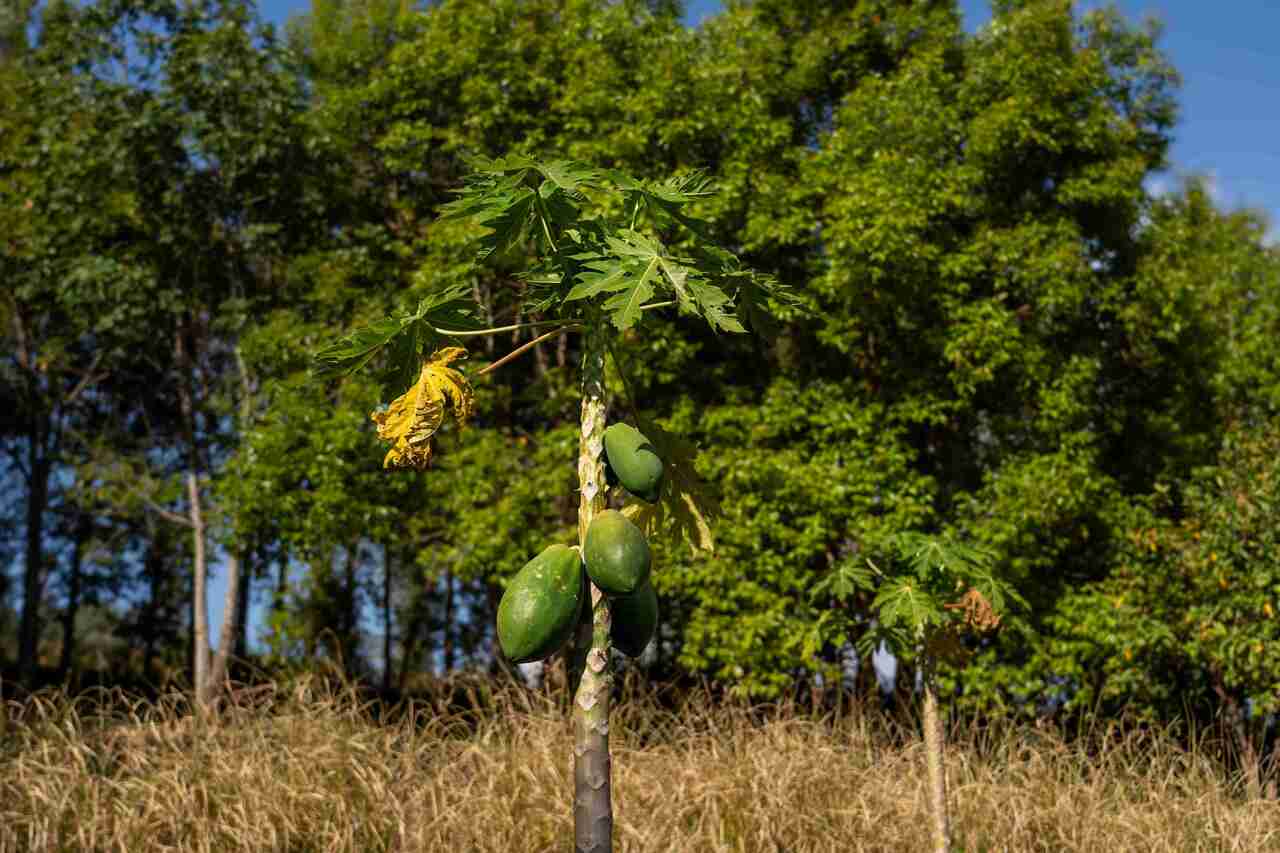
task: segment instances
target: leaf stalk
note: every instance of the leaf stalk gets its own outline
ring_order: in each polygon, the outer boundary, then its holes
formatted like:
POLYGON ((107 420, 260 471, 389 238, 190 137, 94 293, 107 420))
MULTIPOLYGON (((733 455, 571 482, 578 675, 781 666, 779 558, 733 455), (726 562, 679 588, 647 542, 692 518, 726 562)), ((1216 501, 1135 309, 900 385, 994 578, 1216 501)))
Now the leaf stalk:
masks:
POLYGON ((545 333, 527 342, 496 361, 477 372, 478 377, 494 371, 520 356, 540 343, 567 331, 580 330, 584 328, 581 324, 568 324, 545 333))

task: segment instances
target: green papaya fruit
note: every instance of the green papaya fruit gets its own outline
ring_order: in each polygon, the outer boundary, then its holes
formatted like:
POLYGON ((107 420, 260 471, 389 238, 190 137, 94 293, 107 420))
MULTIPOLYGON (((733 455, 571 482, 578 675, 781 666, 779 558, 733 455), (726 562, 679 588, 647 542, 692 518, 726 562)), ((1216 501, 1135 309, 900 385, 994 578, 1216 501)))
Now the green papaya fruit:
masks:
POLYGON ((607 428, 604 435, 604 445, 608 466, 615 474, 618 480, 629 492, 651 503, 658 500, 662 483, 664 466, 652 443, 634 427, 625 423, 615 423, 607 428))
POLYGON ((562 647, 574 631, 584 599, 583 567, 578 549, 561 544, 553 544, 529 561, 509 583, 499 604, 497 619, 498 638, 504 653, 512 662, 519 663, 545 659, 562 647))
POLYGON ((611 603, 611 640, 614 647, 630 657, 637 657, 644 651, 654 634, 658 620, 658 600, 652 585, 647 582, 631 595, 613 599, 611 603))
POLYGON ((621 513, 615 510, 606 510, 593 517, 587 531, 583 551, 587 574, 602 591, 611 596, 625 596, 636 592, 648 579, 650 571, 650 551, 644 536, 640 529, 621 513))

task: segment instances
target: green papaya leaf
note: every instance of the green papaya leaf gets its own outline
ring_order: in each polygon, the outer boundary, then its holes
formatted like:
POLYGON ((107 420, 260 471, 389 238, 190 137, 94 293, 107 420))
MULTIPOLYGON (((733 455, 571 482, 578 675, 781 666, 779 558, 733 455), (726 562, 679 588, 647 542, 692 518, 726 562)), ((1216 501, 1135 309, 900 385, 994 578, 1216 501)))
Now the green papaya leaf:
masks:
POLYGON ((345 376, 363 367, 409 325, 416 321, 417 317, 397 318, 390 317, 356 329, 336 342, 322 348, 315 353, 312 370, 314 377, 321 380, 345 376))

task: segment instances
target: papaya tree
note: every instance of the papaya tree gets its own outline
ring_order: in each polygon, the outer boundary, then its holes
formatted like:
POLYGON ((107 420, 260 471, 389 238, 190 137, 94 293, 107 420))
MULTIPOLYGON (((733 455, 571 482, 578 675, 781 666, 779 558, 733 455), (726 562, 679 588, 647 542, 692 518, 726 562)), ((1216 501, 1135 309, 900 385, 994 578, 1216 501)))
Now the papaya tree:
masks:
POLYGON ((995 558, 988 550, 946 537, 907 531, 889 537, 883 548, 888 558, 883 569, 869 557, 864 565, 847 561, 811 588, 811 597, 845 604, 860 593, 875 593, 870 607, 875 617, 868 628, 852 619, 847 605, 825 610, 817 622, 810 643, 847 642, 855 629, 864 628, 853 642, 866 659, 883 645, 902 663, 916 663, 920 672, 923 697, 923 723, 928 769, 928 792, 933 820, 932 829, 933 849, 939 853, 949 852, 951 843, 944 759, 945 738, 939 700, 937 668, 941 662, 962 663, 974 643, 1000 626, 1002 611, 1011 606, 1027 607, 1024 599, 994 571, 995 558))
POLYGON ((691 207, 713 193, 708 179, 698 172, 650 182, 575 161, 534 159, 513 155, 495 160, 477 160, 457 199, 442 207, 442 218, 479 228, 477 261, 517 267, 519 316, 544 318, 502 327, 481 327, 469 286, 452 282, 429 294, 414 308, 357 330, 315 354, 317 378, 345 375, 371 363, 379 369, 385 395, 400 392, 386 409, 371 413, 381 439, 391 442, 383 467, 424 470, 431 464, 433 438, 449 414, 463 425, 476 402, 471 378, 456 366, 466 358, 465 340, 533 326, 549 329, 474 374, 495 370, 547 338, 571 331, 581 334, 581 400, 578 457, 577 545, 553 543, 529 561, 509 584, 498 609, 498 637, 512 662, 543 660, 565 647, 570 665, 575 765, 574 819, 577 851, 612 850, 612 815, 608 737, 611 647, 636 655, 649 643, 657 618, 647 538, 660 531, 677 534, 696 549, 712 549, 712 506, 700 489, 691 446, 640 417, 637 400, 629 400, 638 425, 607 424, 606 359, 611 355, 625 388, 626 372, 611 341, 641 324, 650 312, 669 311, 706 321, 714 332, 745 333, 769 314, 798 310, 796 300, 771 279, 744 268, 735 255, 713 244, 691 207), (620 511, 607 508, 610 489, 613 483, 636 498, 620 511))

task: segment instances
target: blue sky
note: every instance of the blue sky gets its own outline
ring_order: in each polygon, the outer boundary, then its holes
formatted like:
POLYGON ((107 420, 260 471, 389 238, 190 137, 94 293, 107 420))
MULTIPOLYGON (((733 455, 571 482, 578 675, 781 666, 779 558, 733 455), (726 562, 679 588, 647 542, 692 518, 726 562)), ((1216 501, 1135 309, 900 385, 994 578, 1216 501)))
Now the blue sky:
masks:
MULTIPOLYGON (((1116 5, 1131 21, 1156 16, 1166 25, 1160 44, 1182 76, 1181 119, 1175 130, 1171 173, 1155 177, 1150 184, 1154 192, 1174 185, 1179 175, 1193 173, 1206 175, 1218 203, 1228 208, 1248 207, 1265 211, 1272 224, 1272 239, 1279 237, 1280 209, 1280 0, 1237 0, 1207 3, 1202 0, 1121 0, 1116 5)), ((290 15, 310 10, 308 0, 261 0, 262 15, 281 25, 290 15)), ((211 626, 215 639, 221 620, 225 575, 216 569, 209 587, 211 626)), ((989 0, 960 0, 966 28, 972 31, 990 20, 989 0)), ((721 10, 720 0, 689 0, 687 19, 692 26, 721 10)), ((251 608, 251 638, 255 637, 261 624, 262 606, 251 608)), ((1104 4, 1089 1, 1077 3, 1080 9, 1096 8, 1104 4)), ((369 627, 377 625, 370 612, 369 627)))

